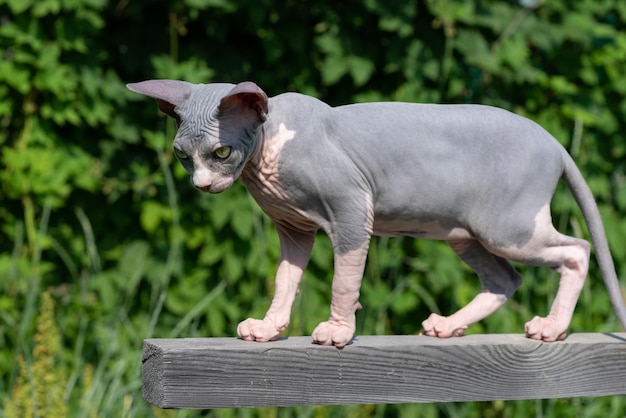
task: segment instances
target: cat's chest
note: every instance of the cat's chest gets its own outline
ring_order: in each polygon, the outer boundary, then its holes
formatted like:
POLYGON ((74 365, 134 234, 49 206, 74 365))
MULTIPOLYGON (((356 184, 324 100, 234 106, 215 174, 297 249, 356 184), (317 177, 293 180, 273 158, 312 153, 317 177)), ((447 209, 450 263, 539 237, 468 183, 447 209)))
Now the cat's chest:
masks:
POLYGON ((294 138, 295 132, 288 129, 281 123, 276 134, 264 142, 261 148, 259 157, 253 162, 249 162, 241 174, 241 179, 252 196, 266 214, 276 222, 285 222, 301 229, 317 229, 316 223, 312 221, 311 215, 297 205, 283 186, 279 169, 279 161, 282 150, 286 143, 294 138))
POLYGON ((314 222, 311 215, 301 208, 290 198, 288 194, 281 186, 277 175, 256 172, 258 173, 247 173, 241 177, 247 189, 264 212, 275 222, 289 225, 300 230, 314 230, 318 229, 318 223, 314 222))

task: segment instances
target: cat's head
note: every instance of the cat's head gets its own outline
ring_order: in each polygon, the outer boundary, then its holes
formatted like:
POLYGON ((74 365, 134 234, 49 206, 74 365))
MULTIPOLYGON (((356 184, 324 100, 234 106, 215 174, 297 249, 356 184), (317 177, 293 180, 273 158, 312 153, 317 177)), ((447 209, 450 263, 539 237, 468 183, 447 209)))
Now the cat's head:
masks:
POLYGON ((197 188, 205 192, 218 193, 231 186, 240 175, 246 163, 256 149, 255 136, 257 128, 267 119, 268 107, 268 97, 255 83, 245 82, 236 85, 230 84, 194 84, 182 81, 170 80, 151 80, 126 85, 130 90, 156 99, 159 109, 176 120, 178 129, 174 142, 175 155, 190 175, 192 184, 197 188))

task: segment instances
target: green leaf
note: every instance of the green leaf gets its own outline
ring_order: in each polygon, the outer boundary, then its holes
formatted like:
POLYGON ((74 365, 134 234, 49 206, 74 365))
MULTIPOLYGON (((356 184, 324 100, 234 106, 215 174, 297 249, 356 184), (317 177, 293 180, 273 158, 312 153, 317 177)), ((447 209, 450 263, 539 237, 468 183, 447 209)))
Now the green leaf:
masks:
POLYGON ((19 67, 14 62, 0 60, 0 80, 7 85, 17 90, 23 94, 27 93, 31 86, 31 74, 27 69, 19 67))
POLYGON ((525 40, 520 36, 515 36, 508 39, 502 44, 500 46, 497 51, 498 58, 515 69, 523 66, 529 60, 530 52, 525 40))
POLYGON ((339 56, 343 54, 343 49, 341 45, 339 37, 331 33, 325 33, 320 35, 315 38, 315 43, 321 52, 326 53, 324 54, 339 56))
POLYGON ((243 240, 248 240, 252 238, 253 230, 253 216, 244 216, 238 215, 232 217, 229 225, 230 225, 235 232, 237 236, 243 240))
POLYGON ((391 308, 395 313, 400 314, 404 314, 409 312, 413 310, 417 307, 418 303, 418 299, 416 295, 412 292, 406 290, 401 293, 396 295, 393 299, 391 304, 391 308))
POLYGON ((323 61, 321 69, 322 80, 324 84, 328 85, 332 85, 336 83, 348 72, 349 68, 348 60, 342 56, 336 55, 330 55, 323 61))
POLYGON ((230 5, 229 0, 185 0, 185 4, 191 8, 201 10, 212 7, 223 8, 230 5))
POLYGON ((145 201, 142 205, 140 220, 142 226, 145 231, 151 234, 155 232, 164 222, 170 222, 172 218, 171 209, 168 207, 157 201, 145 201))
POLYGON ((35 17, 43 17, 47 15, 54 15, 58 13, 61 9, 61 0, 39 0, 35 2, 32 11, 32 15, 35 17))
POLYGON ((239 257, 239 255, 231 249, 231 251, 225 252, 223 260, 223 275, 227 281, 231 283, 236 281, 242 278, 244 270, 242 261, 239 257))
POLYGON ((479 31, 473 30, 461 30, 458 35, 454 43, 455 47, 463 56, 465 61, 471 64, 493 71, 497 70, 496 62, 488 44, 484 37, 479 31))
POLYGON ((183 80, 194 83, 207 83, 214 77, 214 71, 207 66, 207 63, 196 58, 190 58, 189 60, 177 63, 171 59, 169 55, 161 55, 159 56, 154 56, 151 60, 157 78, 176 79, 183 80))
POLYGON ((17 14, 23 13, 25 11, 32 6, 32 4, 36 1, 34 0, 5 0, 8 5, 10 8, 12 13, 17 14))
POLYGON ((356 85, 360 86, 364 84, 369 80, 373 73, 375 68, 373 63, 366 59, 354 56, 351 56, 348 61, 349 71, 356 85))

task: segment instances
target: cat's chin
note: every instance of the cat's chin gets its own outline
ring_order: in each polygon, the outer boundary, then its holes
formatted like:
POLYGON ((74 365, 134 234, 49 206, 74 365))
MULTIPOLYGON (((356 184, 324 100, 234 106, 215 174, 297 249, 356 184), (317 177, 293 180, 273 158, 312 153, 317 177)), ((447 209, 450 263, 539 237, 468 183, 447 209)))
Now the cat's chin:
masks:
POLYGON ((232 186, 234 179, 230 178, 223 178, 209 185, 203 186, 194 186, 199 190, 205 193, 216 194, 220 193, 232 186))

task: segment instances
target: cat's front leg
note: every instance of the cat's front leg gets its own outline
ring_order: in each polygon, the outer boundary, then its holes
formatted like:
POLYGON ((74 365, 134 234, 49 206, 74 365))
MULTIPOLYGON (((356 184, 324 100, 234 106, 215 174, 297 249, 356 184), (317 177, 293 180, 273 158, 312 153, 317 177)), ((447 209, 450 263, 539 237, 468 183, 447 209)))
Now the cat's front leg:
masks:
POLYGON ((275 293, 270 307, 265 316, 262 320, 250 318, 240 323, 237 329, 238 334, 243 340, 265 342, 275 340, 283 330, 287 328, 289 324, 291 311, 302 275, 310 257, 315 235, 314 231, 306 232, 296 231, 277 224, 278 233, 281 245, 281 258, 275 281, 275 293))
POLYGON ((362 308, 359 302, 360 289, 369 245, 369 239, 358 248, 342 253, 335 249, 335 268, 332 289, 332 296, 329 320, 319 324, 313 332, 312 336, 315 343, 323 345, 333 345, 340 348, 351 342, 356 329, 356 311, 362 308))

